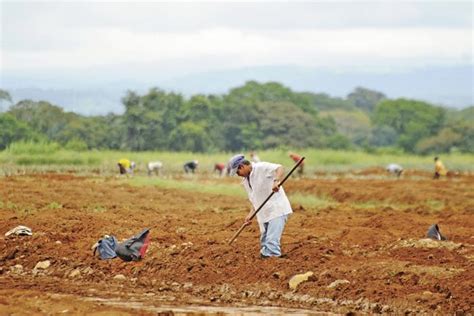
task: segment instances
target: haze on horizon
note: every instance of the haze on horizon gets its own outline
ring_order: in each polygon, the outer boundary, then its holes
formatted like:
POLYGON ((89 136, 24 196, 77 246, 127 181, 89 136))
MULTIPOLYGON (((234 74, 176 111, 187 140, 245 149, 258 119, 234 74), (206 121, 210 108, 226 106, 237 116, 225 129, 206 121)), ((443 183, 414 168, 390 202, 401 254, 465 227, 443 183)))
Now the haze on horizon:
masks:
MULTIPOLYGON (((233 77, 232 72, 244 69, 296 69, 300 71, 321 69, 329 73, 341 75, 357 73, 359 77, 379 75, 395 76, 400 73, 415 72, 419 69, 453 69, 461 66, 471 70, 471 75, 456 78, 456 72, 445 80, 451 84, 463 81, 462 90, 455 92, 472 101, 473 33, 473 4, 469 1, 366 1, 270 2, 264 1, 242 2, 165 2, 9 1, 1 1, 1 30, 0 87, 8 89, 104 89, 113 85, 134 89, 160 85, 184 93, 192 91, 184 78, 192 78, 193 82, 203 80, 195 89, 202 89, 203 93, 215 91, 206 88, 214 84, 207 74, 220 73, 221 77, 210 77, 222 81, 222 76, 233 77)), ((270 73, 263 78, 273 79, 270 73)), ((296 89, 289 80, 290 87, 296 89)))

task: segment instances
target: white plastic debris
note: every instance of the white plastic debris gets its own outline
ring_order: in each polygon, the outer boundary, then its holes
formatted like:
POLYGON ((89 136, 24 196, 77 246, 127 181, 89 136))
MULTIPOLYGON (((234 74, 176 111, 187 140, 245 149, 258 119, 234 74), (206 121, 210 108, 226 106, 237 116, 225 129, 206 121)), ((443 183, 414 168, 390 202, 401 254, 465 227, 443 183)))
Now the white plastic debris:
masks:
POLYGON ((6 238, 7 237, 14 234, 17 235, 27 235, 32 236, 32 232, 31 228, 24 226, 20 225, 12 229, 6 233, 5 234, 6 238))

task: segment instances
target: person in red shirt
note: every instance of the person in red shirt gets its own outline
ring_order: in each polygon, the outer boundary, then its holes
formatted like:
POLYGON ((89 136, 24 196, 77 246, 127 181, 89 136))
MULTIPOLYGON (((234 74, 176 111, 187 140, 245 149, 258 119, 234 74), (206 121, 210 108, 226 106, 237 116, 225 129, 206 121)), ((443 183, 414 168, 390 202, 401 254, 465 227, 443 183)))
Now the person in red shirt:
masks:
POLYGON ((216 163, 214 166, 214 171, 213 169, 214 174, 215 172, 219 173, 220 176, 223 176, 227 168, 226 169, 226 164, 224 163, 216 163))
MULTIPOLYGON (((299 161, 302 157, 299 155, 295 153, 291 152, 289 152, 289 156, 295 163, 299 161)), ((304 171, 304 161, 299 165, 298 170, 298 175, 301 176, 303 175, 304 171)))

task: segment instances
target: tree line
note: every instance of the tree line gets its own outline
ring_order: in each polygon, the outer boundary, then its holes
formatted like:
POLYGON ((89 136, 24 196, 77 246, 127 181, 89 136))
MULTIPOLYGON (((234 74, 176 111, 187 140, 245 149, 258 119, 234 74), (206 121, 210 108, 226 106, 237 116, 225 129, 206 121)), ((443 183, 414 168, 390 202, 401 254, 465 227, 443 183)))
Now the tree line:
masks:
POLYGON ((45 101, 22 100, 13 105, 8 91, 0 90, 0 102, 10 104, 7 110, 0 114, 0 149, 6 149, 12 142, 25 141, 44 141, 55 142, 66 148, 75 150, 102 149, 141 151, 161 150, 202 152, 255 150, 278 148, 318 148, 349 149, 360 148, 371 150, 380 147, 397 148, 407 152, 422 153, 458 151, 469 152, 474 151, 474 106, 461 111, 450 110, 421 101, 405 99, 388 99, 383 93, 359 87, 344 98, 338 98, 322 93, 296 92, 277 82, 260 83, 255 81, 248 81, 243 85, 232 89, 225 95, 194 95, 187 98, 180 94, 152 88, 144 96, 129 90, 122 99, 124 114, 111 114, 100 116, 86 116, 71 112, 65 112, 61 107, 45 101))

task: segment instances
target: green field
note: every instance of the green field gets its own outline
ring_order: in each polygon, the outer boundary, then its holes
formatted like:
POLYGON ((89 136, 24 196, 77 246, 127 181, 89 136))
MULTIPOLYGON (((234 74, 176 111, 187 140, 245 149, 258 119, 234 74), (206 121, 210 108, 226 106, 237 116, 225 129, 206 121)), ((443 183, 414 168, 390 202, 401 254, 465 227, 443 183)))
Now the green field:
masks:
MULTIPOLYGON (((199 160, 199 173, 211 173, 216 162, 226 162, 234 153, 158 152, 95 151, 74 151, 62 149, 55 145, 46 143, 42 144, 19 143, 0 153, 0 174, 7 174, 21 172, 64 171, 85 172, 83 173, 93 172, 103 174, 113 174, 117 172, 116 162, 122 158, 127 158, 137 163, 136 174, 146 174, 146 162, 157 160, 162 161, 164 165, 163 175, 170 175, 182 172, 182 165, 188 160, 199 160)), ((319 171, 325 171, 330 172, 356 170, 374 167, 383 167, 390 163, 399 163, 406 169, 433 170, 433 157, 391 152, 369 153, 361 151, 341 151, 308 149, 297 152, 306 157, 306 174, 309 175, 319 171)), ((469 171, 474 170, 474 154, 453 153, 439 156, 449 170, 469 171)), ((257 153, 262 160, 279 163, 290 169, 294 162, 288 156, 288 149, 261 151, 257 153)))

